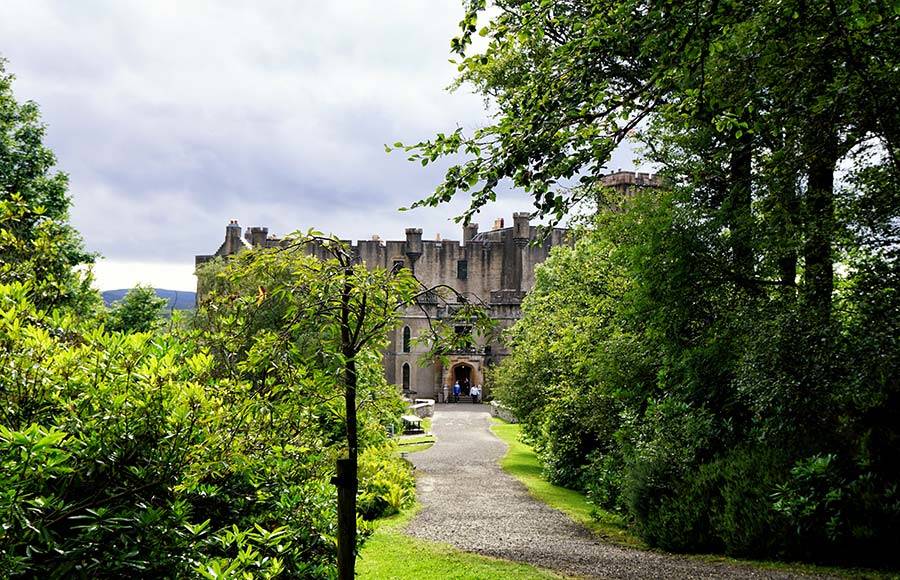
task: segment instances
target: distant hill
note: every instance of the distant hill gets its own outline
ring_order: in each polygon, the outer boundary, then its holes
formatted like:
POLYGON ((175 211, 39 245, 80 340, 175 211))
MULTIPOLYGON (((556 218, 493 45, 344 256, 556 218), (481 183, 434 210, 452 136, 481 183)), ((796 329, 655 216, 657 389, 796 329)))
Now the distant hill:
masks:
MULTIPOLYGON (((196 293, 191 291, 179 291, 155 288, 155 291, 158 296, 167 300, 167 310, 191 310, 195 308, 196 293)), ((105 304, 108 306, 114 302, 122 299, 130 289, 118 289, 114 290, 103 291, 102 294, 105 304)))

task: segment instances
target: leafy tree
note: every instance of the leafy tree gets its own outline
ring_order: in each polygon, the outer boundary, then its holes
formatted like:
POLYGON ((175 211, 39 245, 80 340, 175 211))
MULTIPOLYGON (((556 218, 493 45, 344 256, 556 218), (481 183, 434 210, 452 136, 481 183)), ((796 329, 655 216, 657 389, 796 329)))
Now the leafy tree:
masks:
POLYGON ((41 122, 37 106, 34 102, 17 103, 12 92, 13 76, 5 72, 5 62, 0 58, 0 283, 29 282, 39 307, 66 306, 85 312, 100 306, 99 294, 90 288, 90 272, 75 267, 92 264, 94 256, 85 251, 79 235, 68 223, 68 211, 72 201, 67 193, 68 181, 66 175, 53 169, 56 161, 54 155, 43 143, 46 128, 41 122))
POLYGON ((107 320, 107 326, 111 331, 126 332, 147 332, 155 330, 162 321, 162 316, 167 304, 167 300, 157 296, 155 289, 149 286, 137 285, 129 290, 121 300, 112 305, 107 320))
MULTIPOLYGON (((217 358, 221 372, 248 380, 264 391, 269 381, 288 380, 320 399, 328 413, 320 418, 330 431, 333 443, 346 452, 338 463, 339 514, 338 569, 341 578, 353 578, 357 540, 356 532, 359 458, 362 450, 380 441, 369 439, 382 424, 395 420, 402 408, 397 391, 383 379, 382 354, 388 331, 397 325, 401 312, 416 305, 419 298, 438 290, 422 287, 409 270, 368 269, 343 242, 312 231, 292 236, 285 247, 239 253, 223 263, 218 261, 207 266, 211 279, 205 271, 200 273, 208 292, 196 321, 205 332, 199 338, 217 358)), ((460 304, 455 319, 464 319, 477 328, 484 327, 488 318, 475 304, 460 304)), ((432 343, 435 356, 450 343, 443 339, 454 326, 453 320, 432 326, 436 338, 432 343)), ((373 499, 376 505, 396 506, 405 495, 396 489, 373 499)), ((373 497, 363 493, 364 513, 370 513, 373 497)), ((371 462, 364 463, 364 480, 379 481, 371 476, 371 462)))
POLYGON ((480 32, 477 19, 487 14, 485 0, 472 0, 451 47, 461 56, 459 86, 470 85, 492 103, 493 123, 470 134, 460 129, 404 148, 425 165, 447 155, 455 159, 433 194, 415 205, 436 205, 464 191, 471 196, 465 220, 491 199, 502 179, 530 192, 538 214, 558 222, 580 199, 601 199, 597 220, 574 249, 560 251, 545 265, 512 338, 514 352, 497 374, 502 397, 519 411, 553 478, 586 489, 605 507, 625 510, 648 542, 674 549, 767 550, 809 557, 884 558, 895 551, 878 538, 896 537, 895 470, 872 460, 897 445, 887 420, 897 421, 896 333, 893 294, 898 247, 897 73, 898 16, 890 3, 701 1, 685 4, 638 0, 547 1, 497 0, 480 32), (667 189, 616 201, 610 212, 597 188, 612 150, 634 136, 667 180, 667 189), (712 511, 702 514, 691 507, 704 492, 712 511), (476 31, 488 39, 478 50, 471 41, 476 31), (782 500, 775 506, 769 500, 778 488, 782 500), (600 278, 584 280, 593 267, 600 278))
MULTIPOLYGON (((344 401, 345 359, 340 348, 341 317, 334 317, 335 264, 294 251, 246 253, 219 268, 218 288, 198 312, 195 329, 176 327, 171 333, 107 332, 69 312, 36 310, 25 284, 0 285, 0 515, 5 523, 0 538, 0 575, 200 576, 213 578, 240 575, 324 578, 334 576, 336 523, 334 489, 329 483, 335 461, 346 452, 344 401)), ((395 421, 404 407, 395 388, 385 382, 381 365, 382 324, 390 322, 375 292, 355 305, 372 311, 364 327, 349 319, 366 343, 351 359, 356 375, 358 421, 354 421, 363 468, 359 489, 366 517, 373 518, 409 505, 414 484, 411 472, 388 442, 385 424, 395 421)), ((402 292, 414 286, 406 274, 368 273, 361 265, 353 269, 354 280, 402 292)))
POLYGON ((664 132, 665 149, 681 141, 696 162, 688 168, 669 155, 655 155, 661 140, 647 139, 651 159, 662 163, 673 184, 689 184, 696 190, 694 201, 706 204, 728 239, 731 261, 721 274, 750 289, 779 281, 754 274, 755 223, 761 218, 775 239, 766 241, 780 263, 782 283, 793 285, 798 251, 803 257, 804 297, 823 321, 830 315, 833 281, 835 168, 853 147, 872 142, 882 148, 893 171, 897 171, 897 78, 893 64, 900 28, 890 3, 697 1, 687 7, 642 0, 593 0, 589 2, 498 0, 493 18, 478 32, 489 40, 482 50, 472 51, 472 38, 487 0, 470 0, 452 49, 461 56, 459 84, 469 84, 493 103, 494 123, 467 135, 460 129, 405 148, 425 165, 443 156, 464 156, 464 161, 452 165, 432 195, 414 205, 435 205, 467 191, 472 201, 464 220, 495 197, 496 186, 505 178, 531 193, 539 214, 560 220, 573 204, 590 192, 590 187, 559 187, 575 181, 584 186, 598 184, 613 148, 646 124, 664 132), (766 214, 750 211, 760 201, 777 211, 766 214))
POLYGON ((543 459, 547 475, 559 483, 586 490, 600 508, 623 513, 649 543, 672 550, 720 550, 736 555, 842 559, 873 564, 893 561, 892 543, 900 518, 895 499, 896 468, 884 458, 897 450, 896 368, 897 333, 893 265, 873 259, 839 284, 840 313, 831 323, 841 330, 830 349, 829 376, 804 376, 817 357, 812 349, 796 350, 807 342, 802 301, 780 298, 781 288, 774 288, 766 299, 750 298, 716 278, 703 257, 713 243, 708 221, 694 221, 676 193, 649 192, 621 201, 601 213, 572 248, 559 248, 537 271, 535 288, 523 304, 523 318, 509 334, 512 350, 495 373, 497 396, 514 409, 543 459), (882 279, 870 277, 875 263, 882 279))
POLYGON ((546 476, 556 484, 584 489, 589 483, 585 479, 586 458, 607 453, 615 446, 612 435, 619 427, 624 391, 636 377, 614 377, 612 370, 623 366, 619 360, 623 355, 636 364, 647 354, 616 318, 617 306, 629 286, 621 264, 614 260, 615 246, 582 229, 573 247, 558 247, 537 271, 534 289, 525 297, 521 319, 506 335, 511 355, 494 371, 495 396, 513 408, 544 462, 546 476))
MULTIPOLYGON (((346 450, 346 457, 338 462, 338 563, 340 576, 352 578, 358 539, 356 532, 357 467, 360 450, 359 424, 378 418, 378 414, 359 417, 360 408, 376 410, 389 401, 399 402, 398 396, 383 378, 380 351, 388 329, 395 325, 398 309, 415 295, 416 283, 407 272, 368 271, 363 264, 354 264, 352 256, 342 242, 313 234, 297 237, 290 248, 237 254, 223 267, 211 265, 220 272, 206 285, 215 288, 206 299, 209 303, 201 312, 199 322, 211 331, 206 334, 224 372, 246 378, 263 389, 286 370, 306 367, 303 373, 291 372, 290 380, 322 401, 329 414, 321 419, 331 432, 332 442, 346 450), (322 251, 321 259, 305 252, 311 244, 322 251)), ((396 417, 398 409, 382 418, 396 417)))

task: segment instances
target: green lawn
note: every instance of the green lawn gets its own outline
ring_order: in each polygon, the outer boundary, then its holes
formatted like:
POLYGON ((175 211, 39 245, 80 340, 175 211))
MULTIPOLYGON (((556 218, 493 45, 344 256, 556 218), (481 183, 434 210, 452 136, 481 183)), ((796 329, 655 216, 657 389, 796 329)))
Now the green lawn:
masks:
POLYGON ((421 422, 425 433, 421 435, 403 436, 397 438, 399 452, 407 454, 426 450, 432 446, 436 440, 435 436, 431 432, 431 426, 432 422, 431 418, 426 418, 421 422))
POLYGON ((398 439, 398 452, 407 454, 426 450, 432 446, 437 439, 431 434, 425 434, 427 435, 408 436, 398 439))
POLYGON ((587 501, 583 493, 551 484, 542 477, 542 468, 536 455, 530 447, 519 440, 520 425, 508 423, 495 417, 492 430, 499 438, 509 445, 509 450, 501 461, 501 467, 524 483, 533 496, 552 507, 565 513, 574 520, 592 530, 595 534, 612 543, 633 547, 644 547, 640 540, 628 532, 619 516, 598 509, 587 501), (597 513, 598 519, 592 518, 592 513, 597 513))
POLYGON ((383 579, 420 579, 491 580, 499 578, 513 578, 525 580, 563 578, 565 577, 530 566, 463 552, 447 544, 430 542, 406 536, 401 530, 414 514, 414 510, 379 522, 374 535, 367 540, 357 561, 357 570, 360 578, 383 579))

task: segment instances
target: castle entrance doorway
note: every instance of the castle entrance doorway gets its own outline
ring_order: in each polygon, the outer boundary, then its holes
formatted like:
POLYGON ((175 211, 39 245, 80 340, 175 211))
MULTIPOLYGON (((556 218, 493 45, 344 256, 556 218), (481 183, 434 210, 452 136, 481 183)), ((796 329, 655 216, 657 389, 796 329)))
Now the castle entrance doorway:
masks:
POLYGON ((452 386, 458 381, 461 388, 461 395, 468 396, 473 385, 480 383, 480 365, 476 362, 463 362, 458 360, 452 361, 445 376, 445 383, 448 388, 448 392, 452 393, 452 386))
POLYGON ((469 393, 469 389, 471 388, 472 368, 467 365, 460 364, 454 367, 453 371, 454 375, 454 381, 460 383, 462 395, 467 396, 469 393))

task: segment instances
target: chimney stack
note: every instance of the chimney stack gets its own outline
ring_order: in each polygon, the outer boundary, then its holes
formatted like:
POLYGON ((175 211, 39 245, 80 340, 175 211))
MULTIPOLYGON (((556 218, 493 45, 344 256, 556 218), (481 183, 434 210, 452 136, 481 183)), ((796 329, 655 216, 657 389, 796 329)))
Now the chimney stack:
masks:
POLYGON ((463 226, 463 243, 467 244, 477 235, 479 227, 477 223, 470 223, 463 226))
POLYGON ((225 243, 225 255, 231 255, 236 253, 244 247, 241 241, 241 228, 236 219, 232 219, 226 228, 225 243))
POLYGON ((246 239, 254 248, 259 247, 265 247, 268 236, 268 227, 252 227, 247 229, 246 239))

